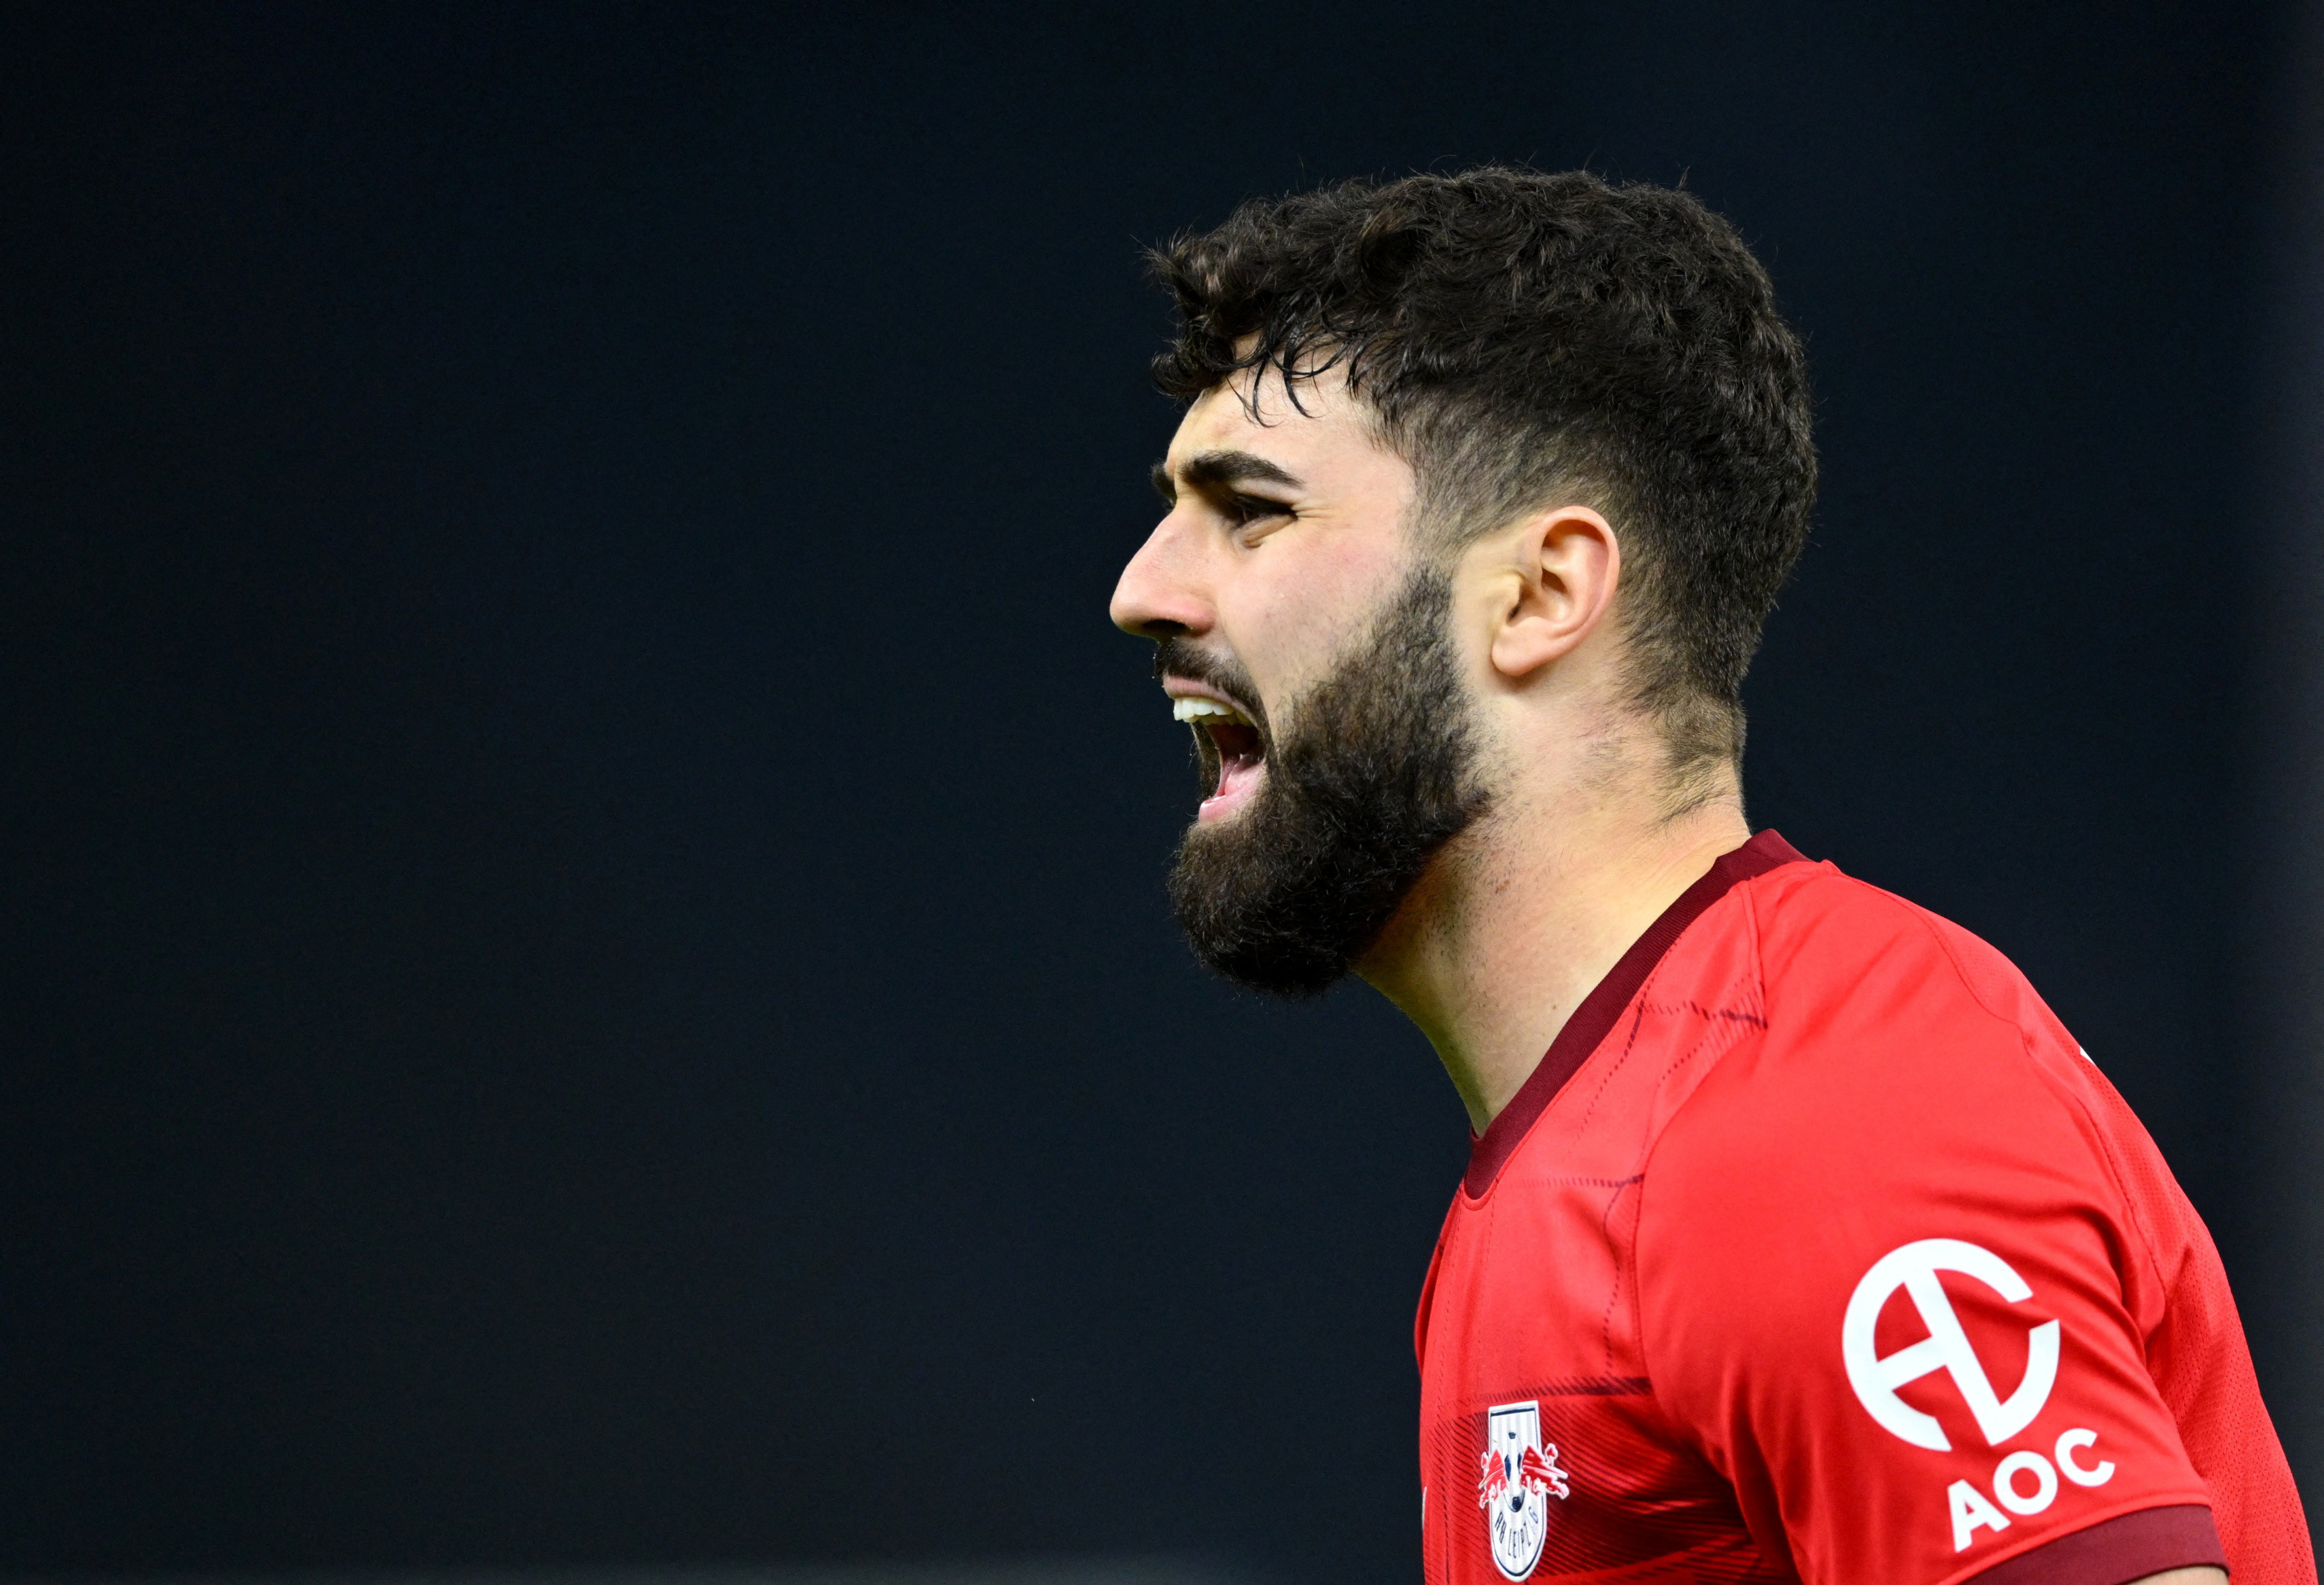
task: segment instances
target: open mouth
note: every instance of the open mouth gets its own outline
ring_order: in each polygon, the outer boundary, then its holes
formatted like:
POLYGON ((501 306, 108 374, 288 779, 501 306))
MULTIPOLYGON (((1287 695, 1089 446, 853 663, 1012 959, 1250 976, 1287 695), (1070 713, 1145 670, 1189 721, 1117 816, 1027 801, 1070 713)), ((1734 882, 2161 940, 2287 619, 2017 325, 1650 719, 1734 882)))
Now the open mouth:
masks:
POLYGON ((1205 796, 1198 811, 1198 821, 1208 822, 1222 818, 1249 799, 1264 779, 1265 744, 1262 733, 1240 710, 1219 698, 1184 695, 1173 698, 1173 716, 1191 727, 1202 769, 1205 796))

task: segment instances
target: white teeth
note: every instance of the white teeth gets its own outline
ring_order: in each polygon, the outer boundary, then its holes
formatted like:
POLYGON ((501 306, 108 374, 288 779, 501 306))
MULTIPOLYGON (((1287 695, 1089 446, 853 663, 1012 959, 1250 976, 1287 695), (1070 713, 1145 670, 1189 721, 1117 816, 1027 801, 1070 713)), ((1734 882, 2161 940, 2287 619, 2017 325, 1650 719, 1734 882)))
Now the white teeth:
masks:
POLYGON ((1173 699, 1173 718, 1183 723, 1215 719, 1231 722, 1241 722, 1245 719, 1239 711, 1216 701, 1201 697, 1185 696, 1173 699))

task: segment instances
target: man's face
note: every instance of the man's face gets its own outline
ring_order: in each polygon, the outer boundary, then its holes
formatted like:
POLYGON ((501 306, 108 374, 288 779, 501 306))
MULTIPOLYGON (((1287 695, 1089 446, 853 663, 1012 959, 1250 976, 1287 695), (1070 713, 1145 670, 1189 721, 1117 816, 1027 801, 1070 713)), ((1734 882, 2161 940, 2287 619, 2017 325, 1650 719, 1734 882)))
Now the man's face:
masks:
POLYGON ((1333 381, 1308 382, 1296 409, 1277 380, 1261 384, 1256 418, 1242 399, 1251 387, 1212 391, 1191 408, 1156 476, 1171 509, 1123 573, 1111 608, 1118 625, 1157 640, 1157 671, 1178 716, 1194 729, 1204 797, 1171 878, 1172 903, 1198 954, 1222 973, 1259 989, 1297 995, 1324 989, 1370 945, 1444 843, 1476 818, 1488 801, 1476 775, 1474 714, 1446 620, 1450 592, 1443 570, 1415 557, 1405 521, 1415 491, 1410 467, 1373 440, 1360 411, 1333 381))
MULTIPOLYGON (((1190 407, 1155 478, 1171 508, 1122 573, 1111 605, 1112 619, 1128 631, 1170 642, 1163 684, 1181 719, 1233 721, 1200 712, 1230 709, 1251 725, 1289 731, 1286 711, 1342 654, 1406 566, 1404 518, 1415 488, 1410 467, 1372 439, 1362 415, 1333 376, 1305 383, 1295 409, 1278 379, 1259 381, 1258 417, 1246 407, 1250 375, 1233 386, 1213 389, 1190 407)), ((1223 775, 1198 813, 1204 824, 1231 820, 1266 780, 1265 761, 1233 751, 1258 745, 1231 730, 1215 734, 1228 748, 1223 775)))

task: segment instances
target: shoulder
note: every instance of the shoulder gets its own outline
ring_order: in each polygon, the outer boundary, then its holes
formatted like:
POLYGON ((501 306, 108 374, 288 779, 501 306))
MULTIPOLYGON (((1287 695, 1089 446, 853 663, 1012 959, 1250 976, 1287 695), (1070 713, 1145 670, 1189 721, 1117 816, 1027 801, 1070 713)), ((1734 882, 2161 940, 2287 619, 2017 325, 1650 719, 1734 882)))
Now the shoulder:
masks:
POLYGON ((1685 1304, 1664 1313, 1665 1347, 1717 1353, 1700 1328, 1720 1327, 1776 1350, 1822 1344, 1861 1276, 1888 1252, 1929 1239, 1957 1240, 1994 1251, 2052 1294, 2070 1287, 2093 1304, 2121 1304, 2128 1266, 2151 1264, 2152 1247, 2119 1178, 2120 1133, 2137 1125, 2095 1104, 2103 1082, 2018 970, 1989 945, 1933 913, 1825 867, 1793 866, 1756 881, 1748 898, 1762 964, 1765 1027, 1711 1070, 1660 1134, 1640 1184, 1639 1275, 1647 1307, 1707 1283, 1754 1300, 1746 1315, 1685 1304))
MULTIPOLYGON (((1723 1064, 1722 1083, 1703 1086, 1710 1110, 1758 1091, 1809 1128, 1839 1105, 1899 1110, 1914 1092, 1929 1089, 1957 1099, 1943 1113, 1992 1100, 1990 1086, 2024 1092, 2006 1113, 1980 1117, 1986 1129, 2024 1120, 2029 1111, 2079 1111, 2095 1074, 2071 1036, 2018 968, 2002 953, 1959 924, 1825 864, 1792 864, 1755 880, 1739 900, 1748 912, 1758 963, 1766 1037, 1741 1064, 1723 1064)), ((1898 1123, 1937 1119, 1918 1110, 1898 1113, 1898 1123)))
POLYGON ((1751 882, 1748 895, 1772 1016, 1810 1018, 1846 1005, 1881 1014, 1901 1002, 1945 1016, 1950 1025, 1988 1020, 2016 1029, 2030 1042, 2076 1047, 2020 971, 2000 952, 1957 923, 1823 863, 1784 866, 1751 882))
POLYGON ((2136 1123, 2099 1105, 2104 1083, 2014 964, 1960 926, 1824 866, 1789 865, 1743 888, 1761 973, 1765 1027, 1722 1057, 1660 1133, 1639 1186, 1637 1263, 1643 1352, 1657 1393, 1747 1496, 1798 1532, 1804 1574, 1845 1577, 1900 1544, 1925 1558, 1932 1580, 1959 1566, 1962 1551, 1993 1554, 2133 1507, 2204 1501, 2148 1370, 2144 1338, 2159 1317, 2151 1250, 2116 1164, 2136 1123), (1997 1461, 2024 1447, 2078 1449, 2095 1435, 2121 1470, 2104 1489, 2074 1488, 2043 1518, 2014 1520, 2007 1539, 1948 1517, 1950 1491, 1993 1492, 1997 1461))
MULTIPOLYGON (((1851 1193, 1904 1174, 1956 1177, 1973 1162, 1997 1171, 2004 1160, 2082 1171, 2092 1192, 2106 1189, 2113 1132, 2135 1127, 2063 1026, 2006 956, 1954 922, 1823 863, 1794 862, 1742 881, 1679 941, 1643 989, 1633 1019, 1668 1060, 1655 1068, 1644 1160, 1649 1200, 1665 1203, 1696 1193, 1731 1205, 1738 1196, 1851 1193)), ((1598 1090, 1616 1084, 1641 1036, 1634 1029, 1616 1061, 1594 1064, 1598 1090)))
POLYGON ((1763 1027, 1758 1037, 1727 1055, 1666 1126, 1649 1165, 1655 1194, 1733 1193, 1738 1173, 1787 1193, 1858 1194, 1876 1184, 1932 1175, 1957 1182, 1974 1172, 1988 1185, 2013 1163, 2049 1178, 2061 1170, 2106 1176, 2091 1103, 2098 1081, 2072 1037, 2008 958, 1960 925, 1824 864, 1794 864, 1756 879, 1742 892, 1758 960, 1763 1027))

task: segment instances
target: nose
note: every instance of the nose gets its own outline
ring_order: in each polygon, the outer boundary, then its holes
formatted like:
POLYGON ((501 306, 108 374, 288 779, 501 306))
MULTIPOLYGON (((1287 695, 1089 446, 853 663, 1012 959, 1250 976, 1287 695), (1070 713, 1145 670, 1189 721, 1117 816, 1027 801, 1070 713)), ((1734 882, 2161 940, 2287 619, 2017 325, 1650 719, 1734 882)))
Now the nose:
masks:
POLYGON ((1124 631, 1151 639, 1208 631, 1215 616, 1200 575, 1202 559, 1194 536, 1173 513, 1160 522, 1122 571, 1110 606, 1111 619, 1124 631))

